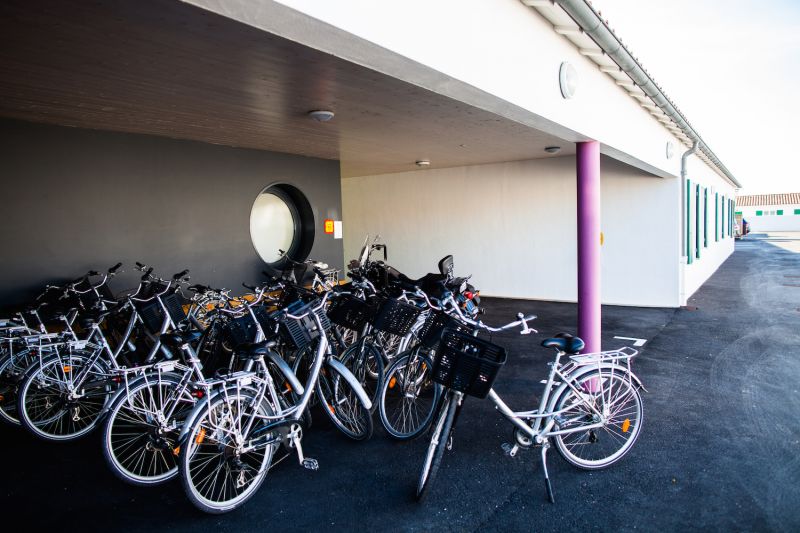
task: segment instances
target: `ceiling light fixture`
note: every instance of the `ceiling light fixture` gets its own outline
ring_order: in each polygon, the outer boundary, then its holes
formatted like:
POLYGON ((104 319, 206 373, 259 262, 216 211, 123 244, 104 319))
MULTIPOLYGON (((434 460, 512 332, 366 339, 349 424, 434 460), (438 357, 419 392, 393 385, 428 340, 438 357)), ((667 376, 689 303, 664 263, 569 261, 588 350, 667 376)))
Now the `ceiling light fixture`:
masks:
POLYGON ((309 112, 308 115, 310 118, 318 122, 327 122, 334 118, 335 115, 334 112, 327 110, 315 110, 309 112))
POLYGON ((431 164, 430 160, 417 160, 415 163, 418 167, 422 168, 429 167, 431 164))
POLYGON ((544 148, 544 151, 550 154, 554 154, 559 152, 562 148, 559 146, 548 146, 544 148))

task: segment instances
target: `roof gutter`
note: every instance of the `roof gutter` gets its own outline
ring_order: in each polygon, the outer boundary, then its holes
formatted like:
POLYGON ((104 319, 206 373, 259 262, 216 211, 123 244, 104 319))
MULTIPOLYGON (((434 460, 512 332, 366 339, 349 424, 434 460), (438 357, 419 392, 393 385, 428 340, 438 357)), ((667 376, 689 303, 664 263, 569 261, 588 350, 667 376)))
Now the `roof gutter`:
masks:
POLYGON ((634 82, 681 130, 698 145, 698 149, 714 164, 721 173, 737 187, 742 186, 732 174, 720 161, 682 114, 672 103, 657 85, 586 0, 552 0, 562 8, 578 25, 634 82))

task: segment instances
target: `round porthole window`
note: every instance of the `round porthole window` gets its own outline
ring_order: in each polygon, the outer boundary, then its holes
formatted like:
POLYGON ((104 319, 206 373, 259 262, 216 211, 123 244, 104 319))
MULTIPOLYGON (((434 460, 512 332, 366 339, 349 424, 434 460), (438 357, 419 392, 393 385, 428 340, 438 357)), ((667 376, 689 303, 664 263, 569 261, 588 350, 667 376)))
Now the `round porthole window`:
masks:
POLYGON ((295 187, 287 184, 275 184, 264 189, 257 197, 252 207, 250 218, 250 233, 254 248, 264 262, 278 266, 282 261, 281 250, 285 251, 294 261, 304 261, 309 255, 314 239, 314 223, 313 212, 308 201, 301 191, 295 187))

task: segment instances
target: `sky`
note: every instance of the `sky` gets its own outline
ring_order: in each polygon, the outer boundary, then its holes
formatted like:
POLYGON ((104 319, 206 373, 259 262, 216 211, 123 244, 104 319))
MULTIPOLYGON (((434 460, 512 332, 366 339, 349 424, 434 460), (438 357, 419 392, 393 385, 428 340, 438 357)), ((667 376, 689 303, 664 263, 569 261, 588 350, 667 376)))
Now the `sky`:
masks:
POLYGON ((593 0, 593 6, 600 11, 621 40, 662 88, 712 150, 743 186, 740 194, 800 192, 800 38, 800 0, 593 0))

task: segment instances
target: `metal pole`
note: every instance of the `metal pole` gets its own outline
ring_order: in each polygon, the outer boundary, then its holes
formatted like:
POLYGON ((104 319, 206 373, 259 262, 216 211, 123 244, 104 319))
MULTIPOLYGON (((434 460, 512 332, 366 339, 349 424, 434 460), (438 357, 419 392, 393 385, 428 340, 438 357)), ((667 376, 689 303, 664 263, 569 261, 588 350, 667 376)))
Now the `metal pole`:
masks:
POLYGON ((585 343, 584 353, 601 351, 601 306, 600 293, 601 257, 600 226, 601 220, 600 191, 600 147, 598 141, 577 142, 577 216, 578 238, 578 334, 585 343))

